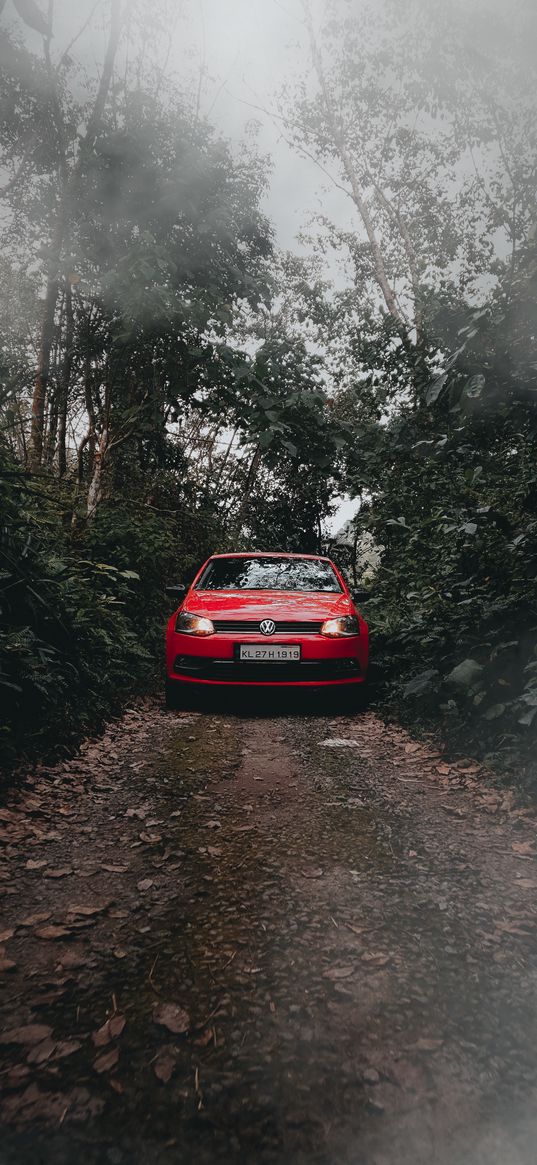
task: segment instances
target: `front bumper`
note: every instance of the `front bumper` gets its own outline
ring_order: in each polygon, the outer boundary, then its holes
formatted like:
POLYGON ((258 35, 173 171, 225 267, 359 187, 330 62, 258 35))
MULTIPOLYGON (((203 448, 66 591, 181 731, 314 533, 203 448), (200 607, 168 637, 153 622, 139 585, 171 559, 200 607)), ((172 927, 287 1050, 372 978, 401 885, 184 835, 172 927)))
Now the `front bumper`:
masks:
POLYGON ((267 637, 256 635, 225 636, 220 634, 198 639, 191 635, 172 632, 168 638, 167 653, 167 675, 169 680, 195 684, 241 685, 278 687, 285 686, 323 686, 363 684, 367 668, 367 636, 361 635, 337 640, 318 635, 309 635, 303 638, 279 635, 270 637, 270 646, 283 645, 301 646, 301 662, 246 662, 238 660, 238 648, 241 643, 267 646, 267 637))

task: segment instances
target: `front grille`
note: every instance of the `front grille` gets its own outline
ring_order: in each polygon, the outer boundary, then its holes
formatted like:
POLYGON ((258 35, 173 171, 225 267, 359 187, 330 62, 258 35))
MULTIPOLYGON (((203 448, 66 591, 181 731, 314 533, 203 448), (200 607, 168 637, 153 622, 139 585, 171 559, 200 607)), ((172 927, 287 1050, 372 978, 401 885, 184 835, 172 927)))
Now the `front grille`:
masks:
MULTIPOLYGON (((216 633, 247 634, 260 634, 260 620, 212 620, 216 633)), ((314 634, 319 634, 322 626, 322 621, 275 621, 276 627, 274 634, 289 634, 293 635, 314 634)), ((267 640, 272 637, 266 636, 267 640)))
POLYGON ((355 658, 346 658, 331 660, 310 660, 298 662, 275 663, 235 661, 183 655, 176 657, 174 665, 174 674, 184 674, 193 678, 241 682, 314 681, 352 679, 360 676, 359 664, 355 658))

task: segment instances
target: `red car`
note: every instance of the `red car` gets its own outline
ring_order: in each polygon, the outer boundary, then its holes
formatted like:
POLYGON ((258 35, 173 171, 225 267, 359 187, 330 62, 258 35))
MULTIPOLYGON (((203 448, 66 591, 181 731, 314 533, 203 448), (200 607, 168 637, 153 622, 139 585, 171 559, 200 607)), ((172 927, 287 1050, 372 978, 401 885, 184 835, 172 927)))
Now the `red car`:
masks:
MULTIPOLYGON (((337 568, 328 558, 306 555, 258 552, 215 555, 204 564, 168 624, 166 646, 166 706, 178 707, 186 690, 213 685, 239 685, 271 687, 343 687, 356 690, 365 683, 368 661, 368 626, 357 611, 347 585, 337 568)), ((167 591, 177 596, 186 592, 184 587, 168 587, 167 591)))

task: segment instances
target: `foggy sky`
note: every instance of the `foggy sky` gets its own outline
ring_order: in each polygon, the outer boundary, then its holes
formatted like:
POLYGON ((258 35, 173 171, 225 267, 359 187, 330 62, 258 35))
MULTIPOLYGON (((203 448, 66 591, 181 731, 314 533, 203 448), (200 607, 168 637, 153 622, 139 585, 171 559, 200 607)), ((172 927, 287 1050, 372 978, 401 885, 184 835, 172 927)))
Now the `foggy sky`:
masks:
MULTIPOLYGON (((238 148, 245 138, 272 159, 270 187, 263 205, 275 228, 277 245, 284 249, 301 250, 296 237, 313 213, 323 212, 340 225, 350 227, 353 217, 350 201, 327 180, 314 163, 300 157, 287 145, 276 122, 252 105, 277 111, 276 100, 285 82, 308 68, 300 0, 165 0, 169 14, 166 31, 171 36, 167 72, 194 96, 197 92, 201 72, 200 111, 238 148)), ((109 6, 102 0, 71 54, 90 76, 99 72, 108 26, 109 6)), ((95 0, 55 0, 52 57, 57 60, 95 8, 95 0)), ((2 15, 2 23, 12 24, 31 50, 42 55, 42 38, 19 21, 9 1, 2 15)), ((142 0, 151 19, 158 7, 149 0, 142 0)), ((47 6, 44 0, 37 0, 43 12, 47 6)), ((130 49, 123 44, 123 54, 130 49)))

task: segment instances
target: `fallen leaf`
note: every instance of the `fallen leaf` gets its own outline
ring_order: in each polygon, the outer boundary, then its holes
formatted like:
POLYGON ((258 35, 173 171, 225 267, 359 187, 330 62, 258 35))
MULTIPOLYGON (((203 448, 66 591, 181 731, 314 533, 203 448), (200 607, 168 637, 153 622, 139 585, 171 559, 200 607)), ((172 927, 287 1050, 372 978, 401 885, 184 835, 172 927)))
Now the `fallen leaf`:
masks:
POLYGON ((96 1047, 106 1046, 110 1042, 115 1039, 119 1038, 123 1031, 126 1023, 126 1019, 123 1015, 117 1014, 110 1018, 103 1024, 101 1028, 92 1035, 92 1041, 96 1047))
POLYGON ((26 918, 19 923, 20 926, 31 927, 45 921, 51 918, 51 912, 39 912, 26 918))
POLYGON ((30 1024, 8 1030, 0 1035, 0 1044, 5 1045, 13 1044, 30 1045, 35 1045, 49 1038, 52 1034, 52 1029, 50 1026, 41 1024, 30 1024))
POLYGON ((409 1046, 412 1050, 428 1052, 435 1051, 442 1047, 444 1042, 443 1039, 433 1039, 421 1038, 414 1044, 409 1046))
POLYGON ((341 965, 339 966, 335 966, 324 972, 324 977, 334 981, 347 978, 354 973, 354 967, 351 965, 341 965))
POLYGON ((96 1058, 93 1067, 100 1074, 108 1071, 117 1065, 119 1057, 119 1052, 116 1046, 109 1051, 96 1058))
POLYGON ((28 859, 25 864, 25 868, 28 870, 37 870, 47 866, 48 863, 46 859, 42 859, 38 860, 34 859, 28 859))
POLYGON ((15 969, 17 965, 16 962, 0 954, 0 973, 10 972, 15 969))
POLYGON ((518 936, 527 937, 528 932, 534 927, 535 922, 533 921, 516 920, 512 922, 507 921, 503 922, 501 921, 494 924, 497 932, 518 936))
POLYGON ((15 1064, 9 1071, 7 1077, 7 1083, 9 1087, 16 1087, 30 1075, 30 1070, 27 1065, 21 1064, 15 1064))
POLYGON ((48 878, 57 879, 62 878, 73 873, 72 867, 62 867, 64 868, 52 869, 46 870, 44 876, 48 878))
POLYGON ((49 1060, 56 1048, 56 1044, 54 1040, 48 1038, 33 1047, 28 1054, 27 1061, 29 1063, 41 1064, 49 1060))
POLYGON ((149 878, 141 880, 137 884, 137 889, 142 892, 144 892, 151 888, 154 884, 154 880, 149 878))
POLYGON ((320 747, 332 747, 336 748, 341 747, 361 747, 361 744, 359 740, 346 738, 334 738, 321 741, 320 743, 320 747))
POLYGON ((107 902, 93 905, 72 905, 67 907, 67 914, 69 915, 87 917, 91 917, 100 913, 104 912, 111 903, 111 899, 107 902))
POLYGON ((214 1029, 208 1027, 199 1037, 195 1039, 194 1044, 200 1047, 206 1047, 213 1039, 214 1029))
POLYGON ((12 928, 8 928, 3 931, 0 931, 0 944, 8 941, 12 938, 16 931, 12 928))
POLYGON ((530 840, 525 842, 514 842, 511 847, 513 852, 518 854, 525 855, 534 855, 535 851, 533 847, 533 844, 530 840))
POLYGON ((380 1115, 385 1112, 385 1105, 383 1101, 377 1097, 368 1097, 366 1102, 368 1110, 372 1113, 380 1115))
POLYGON ((377 1085, 380 1081, 380 1073, 374 1068, 370 1067, 365 1069, 362 1075, 363 1082, 373 1085, 377 1085))
POLYGON ((123 959, 128 956, 128 951, 122 948, 118 947, 113 950, 114 956, 118 959, 123 959))
POLYGON ((173 1049, 167 1048, 162 1048, 159 1052, 153 1066, 155 1075, 162 1083, 168 1083, 175 1069, 177 1061, 177 1057, 173 1049))
POLYGON ((365 926, 357 926, 347 921, 344 925, 354 933, 359 936, 366 932, 369 928, 365 926))
POLYGON ((172 1032, 176 1034, 184 1034, 189 1030, 190 1024, 190 1018, 187 1012, 179 1006, 173 1003, 157 1002, 153 1008, 153 1018, 154 1022, 165 1027, 172 1032))
POLYGON ((62 968, 75 969, 83 966, 87 964, 89 957, 87 953, 74 949, 64 952, 60 957, 59 964, 62 968))
POLYGON ((221 828, 221 823, 218 819, 214 819, 205 822, 205 827, 213 830, 221 828))
POLYGON ((301 873, 304 878, 314 879, 322 877, 324 873, 324 870, 319 868, 315 869, 308 870, 302 870, 301 873))
POLYGON ((14 811, 4 808, 0 808, 0 820, 10 822, 16 821, 17 817, 14 811))
POLYGON ((67 1041, 62 1041, 57 1044, 54 1055, 54 1060, 55 1060, 67 1057, 79 1050, 82 1046, 80 1042, 75 1040, 70 1041, 66 1040, 67 1041))
POLYGON ((372 952, 364 952, 361 956, 361 960, 371 965, 379 966, 380 967, 385 965, 391 960, 391 955, 381 952, 376 953, 372 952))
POLYGON ((36 936, 44 940, 55 940, 69 935, 71 931, 61 926, 52 925, 39 928, 34 932, 36 936))
POLYGON ((113 1039, 117 1039, 122 1033, 126 1024, 126 1020, 125 1016, 119 1013, 117 1013, 110 1018, 109 1023, 110 1032, 113 1039))

